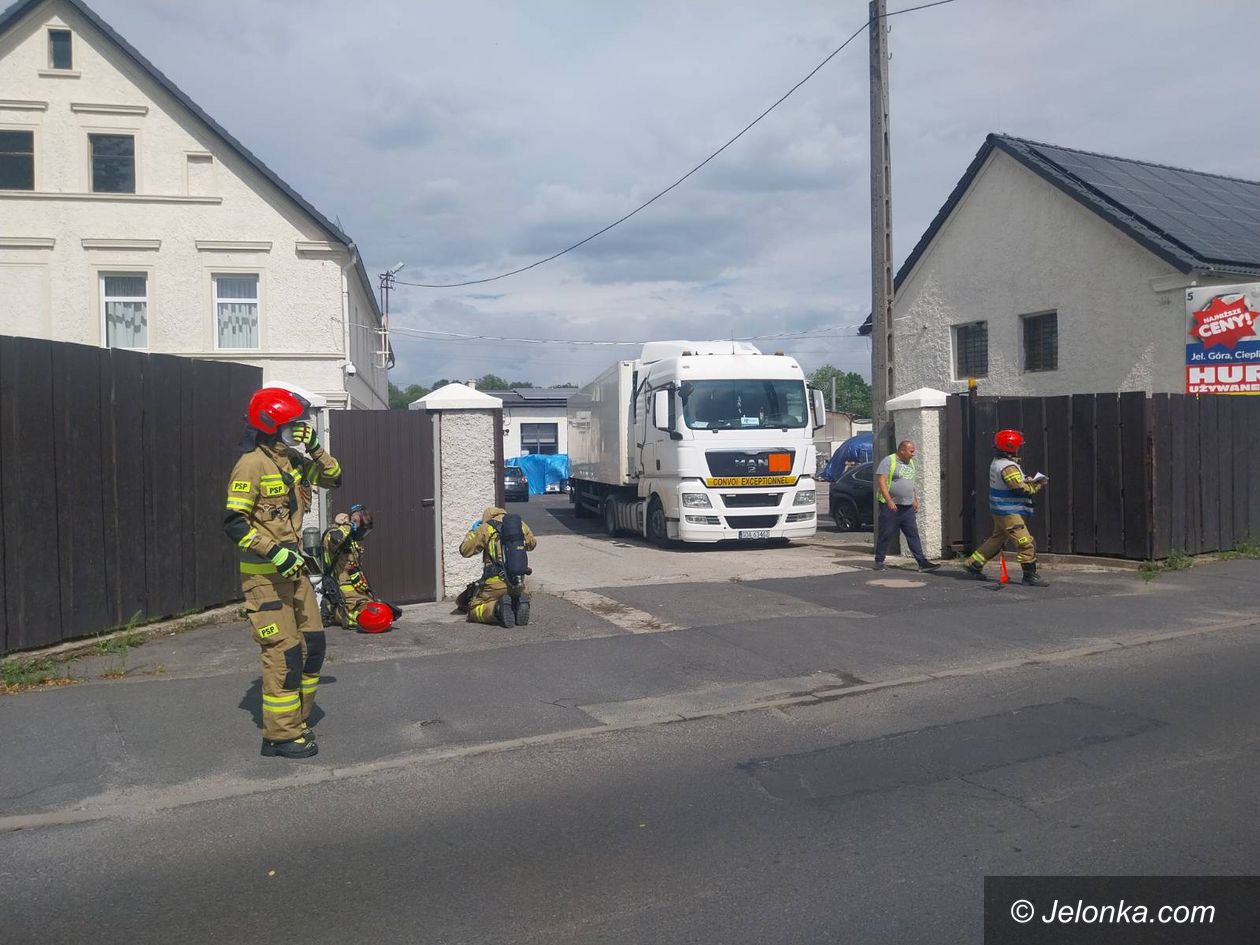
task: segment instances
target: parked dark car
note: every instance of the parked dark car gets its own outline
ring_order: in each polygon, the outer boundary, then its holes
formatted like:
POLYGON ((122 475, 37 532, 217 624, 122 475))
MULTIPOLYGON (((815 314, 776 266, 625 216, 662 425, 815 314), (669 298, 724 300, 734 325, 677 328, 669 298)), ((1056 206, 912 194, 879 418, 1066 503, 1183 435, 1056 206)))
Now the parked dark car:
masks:
POLYGON ((503 480, 505 501, 519 500, 528 502, 530 494, 528 481, 525 471, 519 467, 513 466, 505 466, 503 480))
POLYGON ((853 531, 873 524, 873 502, 874 494, 873 473, 874 463, 868 462, 848 467, 830 486, 829 497, 831 515, 839 531, 853 531))

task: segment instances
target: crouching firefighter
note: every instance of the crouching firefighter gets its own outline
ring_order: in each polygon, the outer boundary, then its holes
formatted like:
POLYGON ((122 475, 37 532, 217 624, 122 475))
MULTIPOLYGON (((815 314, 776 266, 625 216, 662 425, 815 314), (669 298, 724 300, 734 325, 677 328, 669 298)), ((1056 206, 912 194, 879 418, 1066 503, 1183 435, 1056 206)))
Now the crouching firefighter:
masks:
POLYGON ((245 608, 262 656, 262 755, 304 759, 318 752, 309 723, 325 653, 325 642, 315 590, 303 574, 306 564, 300 551, 302 521, 315 487, 336 488, 341 482, 341 465, 319 445, 308 399, 281 386, 257 390, 248 403, 246 433, 227 487, 225 532, 237 544, 245 608))
POLYGON ((364 540, 374 525, 372 517, 362 504, 353 504, 348 513, 339 513, 334 518, 333 524, 324 534, 322 540, 323 577, 321 584, 323 626, 337 625, 367 633, 386 632, 402 614, 401 609, 383 601, 374 594, 363 570, 364 540))
POLYGON ((1025 523, 1024 516, 1032 514, 1032 498, 1046 482, 1041 476, 1031 481, 1025 478, 1018 459, 1025 438, 1018 430, 1006 429, 997 432, 994 439, 995 457, 991 463, 989 480, 990 508, 993 520, 993 533, 969 558, 965 570, 977 579, 984 579, 983 568, 988 561, 999 553, 1009 538, 1016 544, 1016 560, 1022 565, 1024 585, 1044 587, 1049 585, 1038 573, 1034 540, 1025 523))
POLYGON ((528 564, 527 552, 536 548, 535 536, 519 515, 506 513, 503 508, 489 507, 484 510, 482 518, 472 524, 459 549, 461 556, 467 558, 482 553, 483 571, 482 577, 468 586, 457 600, 457 610, 467 613, 468 622, 495 624, 508 628, 528 625, 530 617, 530 599, 524 584, 525 577, 532 572, 528 564))

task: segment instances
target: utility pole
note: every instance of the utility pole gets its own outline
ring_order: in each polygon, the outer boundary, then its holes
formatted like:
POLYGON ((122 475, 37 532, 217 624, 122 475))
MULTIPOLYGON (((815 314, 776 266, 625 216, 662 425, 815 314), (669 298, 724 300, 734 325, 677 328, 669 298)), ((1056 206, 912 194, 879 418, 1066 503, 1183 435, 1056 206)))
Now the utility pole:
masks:
POLYGON ((886 0, 871 0, 869 5, 870 69, 870 135, 872 286, 872 344, 873 446, 876 461, 893 450, 892 432, 888 424, 886 402, 894 394, 894 378, 892 240, 890 213, 891 193, 890 151, 889 147, 888 56, 886 37, 886 0))
POLYGON ((379 288, 381 299, 382 323, 379 333, 381 340, 381 348, 378 353, 381 360, 381 367, 388 367, 389 348, 388 341, 389 297, 398 273, 402 269, 404 264, 400 262, 396 266, 385 272, 379 274, 379 288))
MULTIPOLYGON (((893 295, 891 213, 891 171, 890 166, 886 0, 871 0, 869 5, 870 135, 872 282, 872 447, 872 457, 876 465, 893 450, 894 444, 886 406, 894 391, 893 295)), ((878 536, 880 517, 880 492, 876 489, 873 496, 875 530, 878 536)), ((896 535, 888 551, 895 554, 900 552, 896 535)))

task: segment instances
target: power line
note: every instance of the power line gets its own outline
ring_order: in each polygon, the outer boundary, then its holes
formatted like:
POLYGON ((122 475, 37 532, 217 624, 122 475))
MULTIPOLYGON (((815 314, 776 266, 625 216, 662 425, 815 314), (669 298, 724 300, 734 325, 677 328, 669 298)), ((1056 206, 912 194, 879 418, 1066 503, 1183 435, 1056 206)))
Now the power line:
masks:
MULTIPOLYGON (((803 78, 725 143, 677 180, 631 211, 587 237, 551 255, 527 265, 491 277, 446 284, 427 284, 396 280, 396 284, 427 288, 452 288, 478 285, 496 281, 533 269, 568 253, 595 239, 644 210, 687 180, 733 144, 808 81, 847 46, 870 25, 869 18, 838 47, 829 54, 803 78)), ((886 14, 884 18, 956 2, 956 0, 936 0, 932 2, 886 14)))
MULTIPOLYGON (((417 328, 396 325, 390 328, 391 333, 400 333, 418 335, 428 341, 468 342, 473 341, 492 341, 502 343, 558 345, 581 347, 639 347, 646 343, 642 340, 631 340, 627 341, 508 337, 454 332, 435 329, 417 328)), ((857 329, 861 323, 855 323, 846 325, 828 326, 791 332, 783 332, 730 338, 731 341, 749 341, 772 340, 786 341, 816 338, 828 338, 843 337, 843 332, 857 329)), ((727 339, 713 339, 719 341, 727 339)))

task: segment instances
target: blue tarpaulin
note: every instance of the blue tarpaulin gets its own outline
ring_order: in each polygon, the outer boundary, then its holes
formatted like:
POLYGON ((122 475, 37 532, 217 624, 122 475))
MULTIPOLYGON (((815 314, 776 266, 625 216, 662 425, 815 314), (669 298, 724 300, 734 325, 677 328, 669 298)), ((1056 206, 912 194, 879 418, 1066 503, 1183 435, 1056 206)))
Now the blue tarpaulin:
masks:
POLYGON ((843 442, 835 451, 820 476, 823 481, 835 481, 843 472, 847 463, 863 463, 872 461, 873 449, 873 434, 869 432, 864 432, 851 437, 843 442))
POLYGON ((505 466, 517 466, 525 471, 529 484, 530 495, 540 495, 546 492, 548 486, 556 486, 569 478, 569 458, 566 454, 540 455, 525 455, 505 460, 505 466))

